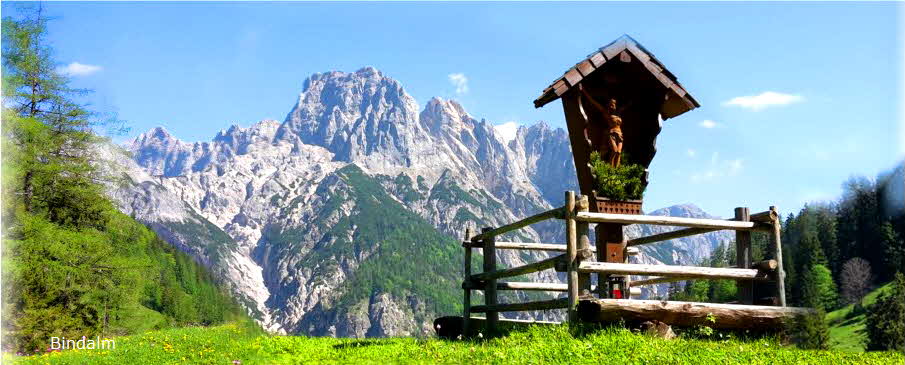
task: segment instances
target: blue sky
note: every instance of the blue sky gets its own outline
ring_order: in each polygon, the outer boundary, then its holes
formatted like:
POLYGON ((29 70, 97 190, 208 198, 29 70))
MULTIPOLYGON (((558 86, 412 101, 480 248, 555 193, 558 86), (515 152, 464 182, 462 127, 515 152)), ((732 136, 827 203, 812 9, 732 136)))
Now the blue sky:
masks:
MULTIPOLYGON (((307 75, 330 70, 353 71, 369 64, 401 82, 422 106, 433 96, 458 99, 473 116, 495 124, 545 121, 555 127, 565 127, 559 101, 536 110, 531 103, 545 86, 588 53, 627 32, 658 57, 703 106, 664 123, 645 201, 646 209, 691 202, 716 215, 731 216, 734 206, 749 206, 755 212, 776 204, 785 213, 796 211, 807 201, 836 198, 850 174, 872 176, 891 167, 904 156, 901 4, 891 3, 437 3, 46 3, 46 12, 57 19, 50 24, 50 39, 60 62, 70 66, 76 86, 95 89, 92 102, 97 109, 115 112, 133 128, 128 138, 160 124, 187 141, 208 140, 231 124, 246 126, 263 119, 283 119, 294 103, 307 75)), ((3 2, 4 16, 15 13, 13 3, 3 2)))

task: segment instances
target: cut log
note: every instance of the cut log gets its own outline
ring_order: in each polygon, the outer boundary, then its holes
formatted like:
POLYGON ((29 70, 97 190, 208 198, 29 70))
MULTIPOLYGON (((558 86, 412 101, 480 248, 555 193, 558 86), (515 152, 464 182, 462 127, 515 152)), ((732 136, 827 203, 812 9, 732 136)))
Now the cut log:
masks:
POLYGON ((494 237, 514 230, 552 218, 561 218, 563 215, 562 208, 558 208, 549 210, 510 224, 484 232, 470 239, 473 241, 480 241, 490 237, 494 237))
POLYGON ((765 272, 761 272, 755 269, 721 268, 665 265, 632 264, 614 263, 590 262, 582 262, 579 267, 579 272, 588 272, 608 274, 643 275, 653 275, 675 277, 679 277, 689 279, 721 279, 744 280, 769 280, 769 275, 765 272))
POLYGON ((605 213, 585 212, 580 212, 576 214, 576 220, 597 223, 647 224, 690 227, 699 228, 708 228, 742 230, 753 230, 755 227, 755 222, 742 222, 729 220, 707 219, 661 216, 634 215, 605 213))
POLYGON ((502 304, 492 305, 485 305, 473 306, 471 310, 473 312, 492 312, 522 311, 545 310, 567 308, 569 303, 568 298, 558 298, 558 299, 521 303, 502 304))
POLYGON ((752 267, 759 269, 757 270, 766 271, 773 271, 777 269, 778 267, 778 262, 775 260, 770 259, 772 260, 766 260, 755 262, 752 267))
POLYGON ((781 307, 683 302, 673 302, 649 300, 597 299, 595 300, 583 300, 579 303, 578 310, 579 317, 584 321, 593 322, 615 322, 621 319, 635 321, 657 320, 671 325, 686 326, 706 325, 715 328, 736 329, 774 330, 782 328, 784 321, 795 317, 814 313, 813 309, 805 308, 781 307), (714 318, 714 322, 707 320, 710 315, 714 318))
POLYGON ((516 276, 541 271, 546 269, 553 268, 556 262, 564 259, 564 255, 559 255, 544 260, 513 268, 497 270, 472 275, 470 279, 474 281, 484 281, 507 277, 516 276))
POLYGON ((772 223, 772 221, 778 217, 776 212, 771 210, 767 210, 767 211, 756 213, 750 215, 750 220, 755 222, 772 223))

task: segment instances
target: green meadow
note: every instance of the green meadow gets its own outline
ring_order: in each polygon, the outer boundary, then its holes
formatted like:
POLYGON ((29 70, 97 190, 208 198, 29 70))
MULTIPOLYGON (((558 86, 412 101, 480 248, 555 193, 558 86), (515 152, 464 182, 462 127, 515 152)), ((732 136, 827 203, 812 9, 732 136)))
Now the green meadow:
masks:
POLYGON ((207 328, 199 327, 162 330, 131 336, 116 338, 116 348, 112 350, 73 350, 26 357, 4 355, 4 361, 19 364, 169 364, 189 363, 204 364, 297 364, 320 363, 468 363, 505 364, 546 363, 717 364, 900 364, 905 362, 904 354, 893 352, 808 351, 781 345, 777 338, 763 338, 754 340, 677 338, 672 340, 664 340, 618 328, 607 328, 578 335, 573 334, 567 326, 532 327, 497 338, 485 340, 453 341, 430 338, 355 339, 265 335, 252 328, 236 324, 207 328))

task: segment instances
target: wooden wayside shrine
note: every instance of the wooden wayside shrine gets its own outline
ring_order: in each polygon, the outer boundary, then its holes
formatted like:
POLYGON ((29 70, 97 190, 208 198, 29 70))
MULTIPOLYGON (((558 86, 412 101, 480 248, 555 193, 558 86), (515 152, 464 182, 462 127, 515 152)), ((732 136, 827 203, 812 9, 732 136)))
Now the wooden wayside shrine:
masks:
POLYGON ((465 279, 462 284, 464 292, 463 333, 495 333, 500 325, 499 312, 567 309, 569 321, 602 322, 655 320, 678 326, 707 325, 716 328, 767 330, 780 328, 784 320, 809 313, 811 309, 786 307, 784 295, 779 214, 774 206, 757 214, 746 214, 749 208, 736 208, 737 218, 727 220, 661 216, 625 215, 589 212, 589 197, 569 191, 565 193, 565 205, 499 228, 485 227, 480 234, 472 234, 471 229, 466 229, 463 245, 465 254, 465 279), (628 258, 638 253, 637 246, 719 230, 736 230, 736 244, 741 256, 751 257, 750 241, 740 237, 749 236, 754 231, 766 232, 770 238, 770 253, 775 259, 747 263, 746 267, 723 268, 665 265, 629 264, 628 258), (697 303, 653 300, 639 300, 641 286, 688 279, 735 280, 740 288, 738 304, 697 303), (618 263, 595 260, 596 249, 590 246, 589 225, 606 223, 659 225, 685 227, 671 232, 634 239, 625 243, 624 262, 618 263), (564 219, 566 227, 566 244, 497 242, 495 237, 548 219, 564 219), (517 267, 497 269, 496 252, 502 249, 544 251, 554 253, 550 258, 517 267), (498 290, 523 290, 567 293, 562 298, 524 303, 498 303, 498 290), (567 283, 506 282, 502 279, 551 269, 566 272, 567 283), (625 280, 620 292, 625 296, 617 297, 605 279, 607 275, 644 275, 649 279, 634 281, 625 280), (769 283, 773 297, 757 298, 741 288, 752 287, 755 282, 769 283), (474 249, 482 249, 484 272, 472 273, 471 258, 474 249), (485 304, 472 305, 471 294, 474 290, 485 291, 485 304), (484 313, 485 317, 471 320, 474 313, 484 313), (468 328, 479 322, 483 328, 468 328), (708 321, 710 315, 716 322, 708 321))
MULTIPOLYGON (((479 332, 495 335, 501 323, 499 312, 567 308, 569 321, 603 322, 656 320, 679 326, 707 325, 711 327, 764 330, 777 329, 785 319, 808 313, 810 309, 786 307, 779 215, 775 207, 753 214, 745 207, 736 208, 732 220, 643 215, 640 194, 648 182, 647 170, 656 152, 655 143, 663 122, 701 106, 679 83, 676 77, 646 49, 629 36, 625 35, 593 52, 554 81, 533 103, 538 108, 558 99, 562 100, 580 193, 566 191, 564 205, 501 227, 484 227, 479 234, 466 229, 464 243, 463 319, 460 332, 466 336, 479 332), (631 264, 628 259, 639 252, 638 246, 720 230, 736 231, 737 267, 729 268, 631 264), (737 281, 738 303, 724 304, 640 300, 640 287, 689 279, 719 279, 737 281), (565 220, 566 244, 497 242, 500 235, 549 219, 565 220), (552 254, 547 259, 517 267, 501 269, 497 268, 497 251, 503 249, 544 251, 552 254), (555 299, 523 303, 499 303, 497 293, 501 290, 522 290, 566 293, 555 299), (555 270, 566 273, 566 283, 507 282, 502 279, 541 271, 555 270), (624 226, 642 224, 681 227, 669 232, 626 240, 623 233, 624 226), (751 235, 753 231, 767 232, 770 238, 769 261, 752 262, 751 235), (626 174, 644 171, 642 176, 618 183, 594 174, 626 174), (484 270, 473 274, 471 264, 473 249, 482 249, 484 270), (474 290, 484 291, 484 305, 472 305, 471 295, 474 290), (595 224, 595 246, 591 246, 590 227, 595 224), (484 313, 486 317, 472 319, 473 313, 484 313), (643 280, 630 280, 637 275, 646 276, 643 280), (630 198, 628 184, 635 184, 630 198), (765 287, 771 294, 761 297, 765 287)), ((501 321, 508 325, 519 321, 501 321)))

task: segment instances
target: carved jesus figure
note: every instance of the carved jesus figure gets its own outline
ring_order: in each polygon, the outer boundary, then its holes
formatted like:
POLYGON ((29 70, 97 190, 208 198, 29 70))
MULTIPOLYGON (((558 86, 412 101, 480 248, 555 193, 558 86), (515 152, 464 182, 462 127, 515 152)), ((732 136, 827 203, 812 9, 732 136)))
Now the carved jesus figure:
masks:
POLYGON ((588 99, 593 107, 604 116, 607 127, 607 132, 604 136, 600 144, 601 148, 600 154, 603 159, 612 166, 617 167, 621 164, 621 157, 623 144, 622 123, 622 118, 617 114, 622 110, 617 108, 617 103, 615 99, 610 99, 607 106, 604 106, 599 103, 579 84, 579 89, 583 95, 588 99))

